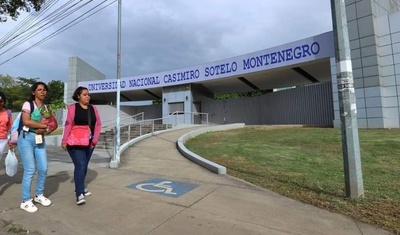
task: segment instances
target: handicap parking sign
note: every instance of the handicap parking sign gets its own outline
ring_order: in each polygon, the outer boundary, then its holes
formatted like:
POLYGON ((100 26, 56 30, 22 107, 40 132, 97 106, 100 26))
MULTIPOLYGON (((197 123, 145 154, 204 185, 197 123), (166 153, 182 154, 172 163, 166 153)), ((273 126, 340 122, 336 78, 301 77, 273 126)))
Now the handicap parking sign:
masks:
POLYGON ((134 189, 143 191, 148 192, 160 194, 164 196, 174 197, 178 197, 190 191, 199 186, 199 185, 188 183, 157 178, 154 178, 149 180, 140 182, 136 184, 129 185, 128 187, 134 189))

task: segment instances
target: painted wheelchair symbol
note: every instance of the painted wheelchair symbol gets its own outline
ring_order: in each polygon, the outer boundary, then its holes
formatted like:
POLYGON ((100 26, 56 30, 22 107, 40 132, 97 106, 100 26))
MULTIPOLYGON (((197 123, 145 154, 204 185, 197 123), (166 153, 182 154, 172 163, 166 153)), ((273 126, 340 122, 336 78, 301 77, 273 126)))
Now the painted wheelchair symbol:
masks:
POLYGON ((155 183, 145 183, 139 184, 135 187, 138 189, 144 191, 158 193, 162 193, 175 195, 178 193, 173 192, 172 193, 173 189, 170 185, 166 185, 173 183, 170 181, 161 181, 163 182, 155 183))

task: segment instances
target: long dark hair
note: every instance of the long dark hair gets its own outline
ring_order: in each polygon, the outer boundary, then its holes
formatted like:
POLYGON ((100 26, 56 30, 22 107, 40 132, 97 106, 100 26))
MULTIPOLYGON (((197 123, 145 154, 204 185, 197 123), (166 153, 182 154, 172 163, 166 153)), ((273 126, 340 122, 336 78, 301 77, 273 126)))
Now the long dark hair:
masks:
POLYGON ((32 93, 33 92, 36 90, 39 85, 43 85, 47 92, 49 91, 47 84, 43 83, 45 82, 40 82, 40 81, 38 82, 34 82, 36 83, 32 84, 31 88, 31 94, 29 100, 31 101, 35 100, 35 96, 32 93))

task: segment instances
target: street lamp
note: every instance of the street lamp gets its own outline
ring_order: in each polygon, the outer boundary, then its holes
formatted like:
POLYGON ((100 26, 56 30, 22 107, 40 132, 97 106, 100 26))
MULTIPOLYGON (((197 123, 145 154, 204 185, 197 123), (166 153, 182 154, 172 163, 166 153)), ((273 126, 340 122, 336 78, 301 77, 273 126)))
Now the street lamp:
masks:
POLYGON ((120 79, 121 75, 120 70, 121 64, 120 66, 121 54, 121 16, 122 0, 118 0, 118 20, 117 41, 117 84, 116 105, 116 123, 115 134, 114 151, 113 158, 110 163, 110 167, 113 168, 117 168, 120 160, 120 79))

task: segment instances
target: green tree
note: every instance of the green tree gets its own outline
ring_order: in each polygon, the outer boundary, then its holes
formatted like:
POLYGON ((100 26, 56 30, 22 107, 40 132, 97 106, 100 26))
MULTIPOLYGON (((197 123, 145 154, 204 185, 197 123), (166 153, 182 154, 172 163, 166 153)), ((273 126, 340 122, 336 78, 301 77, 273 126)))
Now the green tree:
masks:
POLYGON ((36 82, 37 82, 39 78, 30 78, 16 77, 15 79, 19 80, 17 81, 21 83, 21 85, 26 85, 30 87, 36 82))
POLYGON ((6 106, 13 111, 18 111, 20 110, 22 105, 29 97, 30 92, 30 88, 33 83, 37 81, 38 80, 34 78, 28 79, 21 77, 14 78, 8 75, 0 75, 0 82, 2 85, 0 89, 0 90, 4 92, 7 98, 7 102, 6 106))
MULTIPOLYGON (((32 84, 38 81, 38 78, 30 78, 16 77, 12 77, 8 75, 0 75, 0 91, 4 92, 7 98, 7 102, 6 106, 14 112, 20 111, 22 106, 24 102, 30 98, 32 84)), ((53 110, 65 108, 65 103, 63 102, 64 90, 64 83, 60 81, 51 81, 46 85, 48 85, 49 91, 47 96, 45 102, 48 103, 53 110)))
POLYGON ((247 97, 251 97, 260 96, 269 92, 271 91, 265 90, 261 90, 259 91, 241 92, 233 93, 229 93, 219 94, 214 96, 214 99, 219 100, 234 99, 247 97))
POLYGON ((4 89, 4 88, 8 88, 14 86, 15 82, 14 78, 9 75, 0 75, 0 87, 4 89))
POLYGON ((47 84, 49 89, 48 93, 46 97, 47 102, 50 103, 58 99, 63 98, 64 90, 64 84, 62 81, 56 80, 58 81, 53 80, 48 83, 47 84))
POLYGON ((11 16, 12 19, 15 20, 18 18, 19 14, 20 11, 24 11, 29 12, 32 10, 39 11, 45 0, 0 0, 0 15, 7 15, 11 16))
POLYGON ((49 103, 52 109, 55 110, 53 109, 65 108, 65 105, 63 97, 64 97, 64 84, 62 81, 58 80, 57 81, 53 80, 48 83, 47 83, 49 90, 49 91, 46 97, 46 103, 49 103))
POLYGON ((38 81, 39 78, 31 78, 17 77, 16 80, 17 80, 17 84, 15 84, 19 87, 21 94, 20 98, 23 100, 28 100, 31 96, 31 87, 34 83, 38 81))

